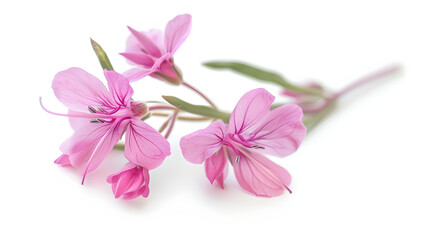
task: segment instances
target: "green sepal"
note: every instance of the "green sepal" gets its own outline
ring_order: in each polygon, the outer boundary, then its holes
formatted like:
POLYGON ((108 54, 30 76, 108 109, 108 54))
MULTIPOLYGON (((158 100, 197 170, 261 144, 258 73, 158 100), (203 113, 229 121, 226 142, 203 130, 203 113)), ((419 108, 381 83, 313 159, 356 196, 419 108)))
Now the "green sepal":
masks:
POLYGON ((113 70, 113 68, 107 55, 100 45, 95 41, 92 38, 91 40, 91 44, 94 51, 101 65, 102 69, 113 70))

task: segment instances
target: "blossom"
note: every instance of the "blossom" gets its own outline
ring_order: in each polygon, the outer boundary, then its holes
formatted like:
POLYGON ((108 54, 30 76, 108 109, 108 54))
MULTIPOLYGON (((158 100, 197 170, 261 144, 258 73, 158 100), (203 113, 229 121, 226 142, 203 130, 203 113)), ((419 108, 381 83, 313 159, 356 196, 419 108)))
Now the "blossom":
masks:
POLYGON ((64 153, 54 162, 65 167, 70 165, 80 170, 83 174, 83 182, 87 173, 97 168, 120 139, 125 132, 125 157, 134 164, 148 170, 158 167, 170 153, 170 146, 166 139, 153 128, 140 119, 148 114, 148 108, 144 103, 132 101, 133 90, 130 85, 128 79, 114 71, 105 70, 104 74, 108 84, 108 90, 100 80, 80 68, 71 68, 57 74, 53 80, 52 87, 56 96, 69 110, 68 114, 53 113, 42 106, 46 111, 58 115, 69 117, 70 123, 75 133, 61 145, 60 150, 64 153))
POLYGON ((182 81, 182 77, 181 70, 174 64, 173 57, 174 54, 186 39, 190 32, 191 28, 191 15, 187 14, 182 15, 178 15, 167 24, 164 33, 161 30, 153 29, 147 32, 140 32, 130 27, 128 27, 131 32, 131 34, 127 41, 126 52, 120 54, 128 60, 130 64, 139 66, 126 72, 123 74, 132 81, 138 80, 148 75, 174 84, 179 85, 182 81))
POLYGON ((231 162, 238 182, 243 189, 255 195, 269 197, 277 196, 283 193, 285 189, 290 191, 288 187, 291 182, 291 176, 286 170, 268 159, 262 154, 268 154, 280 157, 284 157, 296 151, 304 138, 307 131, 302 122, 303 113, 301 108, 294 104, 288 104, 270 111, 270 107, 274 100, 273 96, 264 89, 259 88, 248 92, 240 99, 230 117, 228 124, 218 121, 203 129, 182 137, 180 144, 185 159, 196 164, 205 163, 206 176, 212 184, 216 180, 223 188, 223 182, 226 176, 228 166, 227 159, 231 162))
POLYGON ((150 177, 147 169, 141 167, 137 165, 132 163, 128 163, 120 172, 110 175, 107 179, 108 183, 112 184, 112 190, 116 199, 122 195, 124 199, 132 199, 136 198, 141 195, 146 198, 149 194, 149 183, 150 177))

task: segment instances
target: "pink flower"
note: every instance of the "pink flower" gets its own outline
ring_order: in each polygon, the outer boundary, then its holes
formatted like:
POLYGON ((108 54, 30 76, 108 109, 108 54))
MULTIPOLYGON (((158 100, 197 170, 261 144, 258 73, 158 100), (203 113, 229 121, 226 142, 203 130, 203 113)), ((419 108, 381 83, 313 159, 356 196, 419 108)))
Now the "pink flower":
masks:
POLYGON ((163 32, 154 28, 146 33, 137 31, 130 27, 128 27, 131 32, 131 34, 127 41, 126 52, 121 53, 129 62, 131 64, 139 66, 126 72, 123 74, 132 81, 138 80, 148 75, 178 85, 182 82, 182 75, 180 69, 174 64, 173 57, 174 54, 180 46, 186 39, 190 32, 191 28, 191 16, 187 14, 177 16, 167 24, 164 34, 163 32))
POLYGON ((132 163, 128 163, 121 171, 115 174, 110 175, 107 179, 108 183, 112 184, 112 190, 116 198, 118 198, 122 195, 124 199, 132 199, 136 198, 140 195, 147 198, 149 194, 149 183, 150 177, 147 169, 138 166, 132 163))
POLYGON ((126 131, 125 144, 125 156, 131 162, 148 170, 158 167, 170 153, 170 145, 163 136, 150 126, 141 120, 148 112, 147 106, 139 102, 131 101, 133 91, 127 78, 113 71, 105 70, 104 74, 108 84, 109 91, 100 80, 79 68, 71 68, 57 74, 53 81, 52 87, 56 96, 69 110, 68 114, 60 114, 51 112, 42 106, 47 111, 57 115, 68 116, 72 127, 76 132, 60 146, 60 150, 64 153, 54 162, 63 166, 72 165, 83 173, 83 182, 87 173, 98 167, 126 131))
POLYGON ((241 187, 247 191, 258 196, 272 197, 280 195, 287 189, 291 182, 291 176, 285 169, 274 163, 264 156, 263 153, 284 157, 296 151, 306 134, 306 130, 301 120, 303 116, 301 108, 293 104, 285 105, 270 111, 270 107, 274 100, 273 96, 264 89, 255 89, 245 94, 239 101, 231 115, 228 125, 220 121, 216 121, 206 128, 182 137, 180 144, 185 159, 193 163, 198 164, 205 162, 206 175, 211 183, 217 181, 223 188, 223 182, 227 172, 227 157, 233 166, 235 175, 241 187))

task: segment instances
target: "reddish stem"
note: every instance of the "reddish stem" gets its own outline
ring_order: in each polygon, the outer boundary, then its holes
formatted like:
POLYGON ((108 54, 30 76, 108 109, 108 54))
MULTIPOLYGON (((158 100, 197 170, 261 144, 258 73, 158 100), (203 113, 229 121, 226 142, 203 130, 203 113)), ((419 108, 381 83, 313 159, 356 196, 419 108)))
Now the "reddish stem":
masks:
POLYGON ((392 73, 396 72, 400 69, 400 65, 393 65, 386 67, 375 72, 367 75, 353 82, 352 83, 333 95, 331 99, 336 99, 357 88, 361 86, 388 75, 392 73))
POLYGON ((206 100, 214 109, 217 109, 216 105, 204 94, 200 91, 194 87, 192 86, 188 83, 183 81, 182 83, 183 85, 196 93, 206 100))
POLYGON ((168 128, 166 134, 165 132, 164 138, 167 139, 171 133, 175 123, 178 112, 176 110, 171 117, 170 124, 168 128))

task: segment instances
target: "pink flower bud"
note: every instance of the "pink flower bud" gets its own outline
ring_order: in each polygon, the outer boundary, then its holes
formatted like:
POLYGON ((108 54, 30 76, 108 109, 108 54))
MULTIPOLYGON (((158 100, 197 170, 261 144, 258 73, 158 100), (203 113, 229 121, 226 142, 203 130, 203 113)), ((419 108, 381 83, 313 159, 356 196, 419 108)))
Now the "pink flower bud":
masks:
POLYGON ((128 163, 121 171, 115 174, 110 175, 107 179, 108 183, 112 184, 112 190, 114 194, 115 198, 118 198, 123 195, 123 199, 132 199, 136 198, 140 195, 147 198, 149 194, 149 183, 150 177, 147 169, 143 168, 132 163, 128 163))

